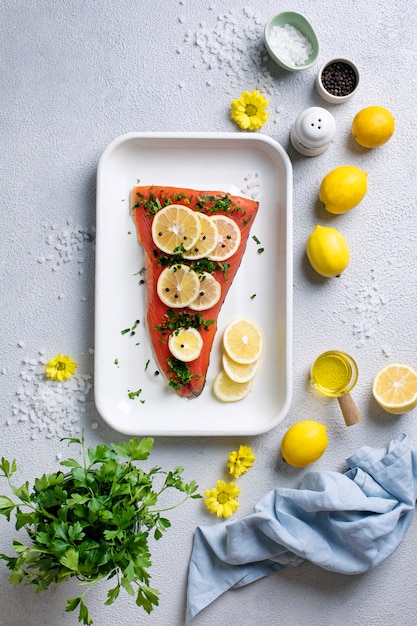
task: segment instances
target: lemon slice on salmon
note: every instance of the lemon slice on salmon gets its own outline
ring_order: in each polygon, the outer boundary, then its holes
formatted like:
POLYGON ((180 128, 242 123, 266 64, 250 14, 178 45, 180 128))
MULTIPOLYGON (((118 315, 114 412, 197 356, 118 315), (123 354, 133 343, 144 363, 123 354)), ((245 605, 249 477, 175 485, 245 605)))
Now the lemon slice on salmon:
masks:
POLYGON ((173 308, 179 308, 187 306, 196 299, 199 293, 200 285, 200 281, 196 272, 185 265, 181 264, 165 268, 160 275, 157 282, 157 294, 163 303, 173 308))
POLYGON ((239 226, 229 217, 222 215, 214 215, 210 217, 216 224, 219 235, 217 244, 213 252, 208 256, 212 260, 221 262, 231 257, 238 249, 241 242, 241 232, 239 226))
POLYGON ((200 356, 203 346, 203 340, 199 331, 194 328, 191 327, 187 328, 182 328, 171 333, 168 342, 168 346, 170 351, 173 355, 175 357, 181 361, 188 362, 195 360, 200 356))
POLYGON ((196 243, 185 253, 183 253, 183 258, 190 260, 195 260, 204 258, 209 256, 214 250, 216 248, 219 236, 217 227, 215 222, 211 217, 206 215, 203 213, 196 213, 200 221, 201 230, 200 235, 196 243))
POLYGON ((189 308, 195 311, 201 311, 206 310, 214 306, 219 300, 221 296, 221 286, 214 276, 207 272, 203 272, 199 277, 200 283, 200 287, 197 298, 189 304, 189 308))
POLYGON ((231 380, 224 370, 221 370, 216 377, 213 384, 213 391, 215 396, 220 400, 224 402, 233 402, 241 400, 247 396, 253 387, 253 380, 245 383, 239 383, 231 380))
POLYGON ((159 210, 154 217, 152 224, 152 237, 156 246, 165 253, 172 254, 182 246, 185 251, 191 249, 199 239, 201 231, 201 225, 198 213, 182 205, 172 204, 159 210))
POLYGON ((244 364, 248 364, 253 363, 258 360, 261 355, 263 348, 263 335, 256 323, 249 319, 245 318, 239 318, 234 320, 226 327, 223 337, 223 345, 226 352, 231 359, 237 363, 244 364))

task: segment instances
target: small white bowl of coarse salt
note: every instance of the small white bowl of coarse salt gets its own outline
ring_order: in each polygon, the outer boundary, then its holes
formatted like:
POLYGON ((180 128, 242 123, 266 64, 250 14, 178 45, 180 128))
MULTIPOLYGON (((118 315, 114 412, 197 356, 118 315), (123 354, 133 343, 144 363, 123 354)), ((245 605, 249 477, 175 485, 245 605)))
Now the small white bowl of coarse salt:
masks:
POLYGON ((269 20, 265 27, 264 34, 266 48, 272 59, 282 68, 289 71, 305 70, 316 62, 319 51, 319 44, 315 33, 311 25, 303 15, 293 12, 282 12, 269 20))

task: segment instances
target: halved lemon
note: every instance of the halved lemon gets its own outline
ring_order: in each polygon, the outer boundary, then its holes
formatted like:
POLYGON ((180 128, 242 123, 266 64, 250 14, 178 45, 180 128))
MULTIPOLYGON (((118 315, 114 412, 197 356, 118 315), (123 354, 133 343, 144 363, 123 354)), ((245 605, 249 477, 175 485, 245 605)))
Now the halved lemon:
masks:
POLYGON ((196 243, 185 253, 182 254, 185 259, 194 260, 201 259, 209 256, 213 252, 217 245, 219 235, 215 221, 213 221, 211 217, 197 211, 197 215, 200 221, 201 230, 200 235, 196 243))
POLYGON ((213 252, 209 256, 210 259, 214 261, 223 261, 231 257, 238 250, 241 240, 241 232, 239 226, 229 217, 222 215, 214 215, 210 217, 216 224, 219 236, 217 244, 213 252))
POLYGON ((197 213, 187 207, 180 205, 173 204, 159 210, 154 217, 152 224, 152 237, 155 244, 161 251, 171 254, 182 245, 185 250, 188 250, 194 246, 200 237, 201 227, 200 220, 197 213))
POLYGON ((170 351, 173 355, 175 357, 181 361, 188 362, 195 360, 200 356, 203 346, 203 340, 199 331, 194 328, 191 327, 187 328, 182 328, 171 333, 168 342, 168 346, 170 351))
POLYGON ((209 309, 217 303, 221 296, 221 286, 214 276, 207 272, 203 272, 199 277, 200 285, 199 291, 196 299, 189 304, 189 308, 196 311, 201 311, 209 309))
POLYGON ((226 352, 231 359, 237 363, 244 364, 254 363, 261 355, 263 347, 263 338, 261 330, 254 321, 246 318, 239 318, 234 320, 226 327, 223 337, 223 345, 226 352))
POLYGON ((218 399, 224 402, 233 402, 241 400, 247 396, 251 390, 254 382, 252 380, 245 383, 239 383, 232 380, 229 377, 222 369, 216 376, 213 385, 213 392, 218 399))
POLYGON ((185 265, 179 264, 164 269, 160 275, 157 282, 157 294, 163 303, 173 308, 179 308, 187 306, 197 298, 200 286, 200 281, 196 272, 185 265))
POLYGON ((244 364, 238 363, 234 361, 230 358, 226 352, 223 352, 222 357, 222 362, 223 368, 225 372, 229 377, 229 378, 235 382, 241 383, 245 383, 253 380, 258 370, 260 363, 260 359, 258 359, 254 362, 249 364, 244 364))
POLYGON ((373 394, 376 401, 383 409, 389 413, 399 415, 413 410, 417 405, 417 372, 409 366, 403 364, 395 363, 385 367, 376 375, 373 385, 373 394))

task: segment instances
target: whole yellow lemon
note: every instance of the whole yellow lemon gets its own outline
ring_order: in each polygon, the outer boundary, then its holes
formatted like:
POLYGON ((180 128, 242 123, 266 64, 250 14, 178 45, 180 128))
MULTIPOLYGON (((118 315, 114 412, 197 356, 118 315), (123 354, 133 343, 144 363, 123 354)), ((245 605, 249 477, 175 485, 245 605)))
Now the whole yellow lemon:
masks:
POLYGON ((375 148, 380 146, 387 142, 393 134, 395 129, 395 121, 391 112, 384 107, 373 105, 360 110, 355 116, 352 123, 352 133, 356 141, 362 146, 366 148, 375 148))
POLYGON ((368 174, 356 166, 347 165, 338 167, 330 171, 322 180, 319 191, 319 197, 326 210, 333 214, 341 214, 350 210, 360 203, 364 197, 367 191, 367 180, 368 174))
POLYGON ((307 256, 314 270, 323 277, 333 277, 338 276, 345 270, 349 263, 350 259, 350 253, 348 245, 343 235, 337 230, 333 228, 316 225, 309 237, 306 247, 307 256))
POLYGON ((289 464, 295 467, 304 467, 318 460, 326 450, 328 444, 328 440, 326 426, 313 420, 304 420, 290 427, 284 436, 281 445, 281 453, 284 460, 289 464))

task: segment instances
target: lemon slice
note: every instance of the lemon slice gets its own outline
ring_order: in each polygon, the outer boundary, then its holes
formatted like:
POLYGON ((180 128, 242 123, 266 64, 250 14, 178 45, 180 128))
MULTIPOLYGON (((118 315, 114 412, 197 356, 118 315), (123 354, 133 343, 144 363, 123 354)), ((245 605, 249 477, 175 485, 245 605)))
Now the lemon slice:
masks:
POLYGON ((217 303, 221 296, 221 284, 209 273, 203 272, 199 278, 200 282, 200 286, 197 298, 189 304, 189 308, 196 311, 201 311, 209 309, 217 303))
POLYGON ((211 260, 216 261, 223 261, 231 257, 238 250, 241 240, 241 232, 239 226, 229 217, 221 215, 213 215, 211 218, 216 224, 219 236, 217 244, 213 252, 209 255, 211 260))
POLYGON ((169 350, 173 355, 175 357, 181 361, 188 362, 195 360, 200 356, 203 346, 203 340, 199 331, 194 328, 190 327, 188 328, 182 328, 177 331, 172 332, 169 338, 168 343, 169 350))
POLYGON ((194 246, 199 239, 201 230, 200 220, 197 213, 187 207, 180 205, 173 204, 159 210, 154 217, 152 224, 152 237, 155 244, 161 251, 171 254, 182 244, 185 250, 188 250, 194 246))
POLYGON ((232 381, 240 383, 245 383, 253 380, 258 370, 260 363, 260 359, 259 359, 252 363, 248 364, 241 364, 234 361, 229 357, 227 353, 223 352, 222 357, 222 362, 223 368, 225 372, 232 381))
POLYGON ((245 383, 239 383, 232 380, 229 377, 222 369, 216 376, 213 385, 213 391, 218 400, 225 402, 233 402, 241 400, 249 394, 252 388, 253 384, 252 380, 245 383))
POLYGON ((414 369, 407 365, 395 363, 387 366, 376 375, 373 386, 373 394, 375 399, 382 408, 389 413, 399 415, 410 411, 417 406, 417 373, 414 369))
POLYGON ((194 260, 201 259, 209 256, 213 252, 217 245, 219 235, 215 221, 210 217, 202 213, 196 213, 200 221, 201 230, 200 235, 197 241, 183 256, 185 259, 194 260))
POLYGON ((231 359, 237 363, 242 364, 248 364, 253 363, 258 360, 261 355, 263 347, 263 337, 260 329, 253 321, 245 318, 239 318, 234 320, 226 327, 223 337, 223 345, 226 352, 231 359))
POLYGON ((198 274, 185 265, 181 264, 165 268, 160 275, 157 282, 157 294, 163 303, 173 308, 179 308, 187 306, 197 298, 200 287, 200 282, 198 274))

